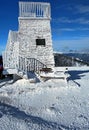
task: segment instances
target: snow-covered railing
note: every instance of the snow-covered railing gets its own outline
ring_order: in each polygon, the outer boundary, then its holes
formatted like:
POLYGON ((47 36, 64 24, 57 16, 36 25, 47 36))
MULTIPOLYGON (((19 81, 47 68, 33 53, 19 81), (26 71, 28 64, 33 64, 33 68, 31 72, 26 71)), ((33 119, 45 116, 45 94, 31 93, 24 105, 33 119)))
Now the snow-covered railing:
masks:
POLYGON ((22 71, 27 72, 31 71, 38 72, 43 68, 46 68, 47 66, 38 60, 34 58, 26 58, 19 56, 19 70, 22 71))
MULTIPOLYGON (((15 62, 18 62, 17 59, 16 60, 14 54, 11 54, 11 52, 5 51, 4 51, 2 55, 3 55, 3 65, 4 69, 17 69, 17 63, 15 62)), ((16 56, 16 58, 17 58, 17 57, 16 56)))
POLYGON ((50 18, 50 4, 49 3, 37 2, 19 2, 19 17, 27 17, 36 18, 40 17, 45 18, 50 18))

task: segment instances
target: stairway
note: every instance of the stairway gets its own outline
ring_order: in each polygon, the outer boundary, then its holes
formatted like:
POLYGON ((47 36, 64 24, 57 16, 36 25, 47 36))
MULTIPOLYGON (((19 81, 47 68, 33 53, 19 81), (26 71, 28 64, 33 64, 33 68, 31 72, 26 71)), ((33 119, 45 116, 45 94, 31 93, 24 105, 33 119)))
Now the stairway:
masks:
POLYGON ((30 79, 36 79, 34 80, 39 81, 38 77, 38 73, 39 74, 41 69, 46 68, 47 68, 47 66, 38 60, 34 58, 26 58, 19 56, 19 62, 18 71, 17 75, 18 75, 23 78, 30 79))

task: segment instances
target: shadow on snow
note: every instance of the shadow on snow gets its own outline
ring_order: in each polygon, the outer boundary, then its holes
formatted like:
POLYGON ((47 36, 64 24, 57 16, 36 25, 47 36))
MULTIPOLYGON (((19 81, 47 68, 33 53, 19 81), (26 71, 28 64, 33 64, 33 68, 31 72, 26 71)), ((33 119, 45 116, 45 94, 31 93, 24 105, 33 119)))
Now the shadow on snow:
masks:
POLYGON ((68 71, 69 75, 70 75, 67 79, 67 81, 71 80, 76 84, 77 84, 79 88, 80 86, 80 84, 79 83, 74 80, 76 80, 80 79, 86 75, 83 73, 89 73, 89 70, 85 71, 87 70, 82 71, 74 70, 70 70, 72 71, 68 71))
POLYGON ((64 128, 66 130, 75 130, 76 128, 75 129, 73 125, 73 128, 58 124, 54 122, 47 121, 39 117, 36 117, 31 115, 27 115, 24 111, 20 111, 18 108, 8 105, 4 103, 1 103, 0 101, 0 117, 1 119, 3 115, 11 116, 18 119, 23 120, 29 124, 30 123, 37 124, 42 127, 43 127, 44 130, 45 128, 45 127, 51 130, 53 129, 54 130, 62 130, 64 128))

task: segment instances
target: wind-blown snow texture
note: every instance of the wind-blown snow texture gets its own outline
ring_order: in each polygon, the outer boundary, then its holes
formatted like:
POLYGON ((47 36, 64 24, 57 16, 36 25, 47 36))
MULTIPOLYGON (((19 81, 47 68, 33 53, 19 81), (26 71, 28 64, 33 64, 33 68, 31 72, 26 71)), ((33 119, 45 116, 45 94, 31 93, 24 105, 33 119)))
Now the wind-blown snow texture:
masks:
POLYGON ((68 70, 69 75, 67 79, 67 83, 66 84, 65 80, 60 79, 52 79, 45 82, 34 84, 29 83, 29 81, 24 79, 19 80, 13 83, 13 81, 11 80, 0 80, 0 130, 88 130, 89 128, 89 67, 79 67, 81 68, 75 67, 69 67, 68 70))

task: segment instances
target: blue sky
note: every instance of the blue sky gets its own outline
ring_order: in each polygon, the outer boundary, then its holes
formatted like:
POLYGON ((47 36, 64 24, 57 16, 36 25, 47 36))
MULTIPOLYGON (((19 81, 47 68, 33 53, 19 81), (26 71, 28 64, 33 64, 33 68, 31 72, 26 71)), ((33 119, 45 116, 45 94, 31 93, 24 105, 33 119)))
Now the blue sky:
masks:
MULTIPOLYGON (((30 0, 34 2, 36 1, 45 2, 50 2, 51 4, 51 15, 52 19, 51 22, 52 31, 53 47, 54 51, 71 51, 73 50, 89 52, 89 0, 30 0)), ((19 0, 2 0, 4 1, 0 1, 0 54, 3 50, 4 51, 6 44, 9 30, 18 30, 18 14, 19 16, 18 4, 19 0)), ((29 0, 20 0, 23 1, 31 1, 29 0)))

